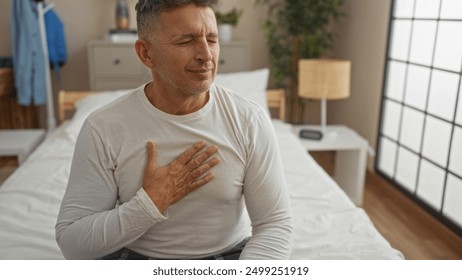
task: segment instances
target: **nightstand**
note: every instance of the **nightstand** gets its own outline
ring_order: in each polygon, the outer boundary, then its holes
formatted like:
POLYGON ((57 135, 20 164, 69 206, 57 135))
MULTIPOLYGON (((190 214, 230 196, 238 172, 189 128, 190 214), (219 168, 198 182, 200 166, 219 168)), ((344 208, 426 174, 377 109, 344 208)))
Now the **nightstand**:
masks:
MULTIPOLYGON (((345 126, 339 125, 328 125, 327 132, 321 140, 312 140, 299 138, 304 147, 309 151, 336 151, 334 178, 333 178, 357 206, 361 206, 363 201, 364 186, 367 161, 368 142, 353 130, 345 126)), ((307 128, 305 129, 321 130, 320 126, 304 125, 295 125, 294 131, 298 137, 300 129, 307 128)))
POLYGON ((15 130, 0 130, 0 156, 18 156, 18 163, 21 164, 27 157, 38 145, 43 139, 45 135, 45 130, 41 129, 20 129, 15 130))

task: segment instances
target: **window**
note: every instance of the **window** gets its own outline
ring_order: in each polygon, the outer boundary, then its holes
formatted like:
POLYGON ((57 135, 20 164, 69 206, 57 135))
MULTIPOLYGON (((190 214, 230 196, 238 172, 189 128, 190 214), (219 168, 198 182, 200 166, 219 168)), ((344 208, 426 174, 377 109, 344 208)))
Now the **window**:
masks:
POLYGON ((414 199, 425 208, 460 234, 462 234, 462 81, 462 0, 394 0, 390 20, 389 38, 382 101, 376 160, 375 166, 376 171, 414 199))

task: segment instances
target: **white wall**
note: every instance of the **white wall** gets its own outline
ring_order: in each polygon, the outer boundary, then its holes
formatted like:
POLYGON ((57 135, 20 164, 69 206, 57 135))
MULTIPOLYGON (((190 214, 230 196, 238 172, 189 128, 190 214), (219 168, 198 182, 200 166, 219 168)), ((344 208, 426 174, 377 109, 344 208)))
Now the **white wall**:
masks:
MULTIPOLYGON (((345 100, 327 102, 328 123, 347 124, 368 140, 371 146, 375 148, 378 129, 381 97, 386 51, 389 15, 392 0, 346 0, 343 8, 346 15, 339 25, 334 26, 337 35, 333 55, 338 58, 350 59, 352 61, 351 96, 345 100)), ((370 171, 374 168, 370 159, 369 164, 370 171)))

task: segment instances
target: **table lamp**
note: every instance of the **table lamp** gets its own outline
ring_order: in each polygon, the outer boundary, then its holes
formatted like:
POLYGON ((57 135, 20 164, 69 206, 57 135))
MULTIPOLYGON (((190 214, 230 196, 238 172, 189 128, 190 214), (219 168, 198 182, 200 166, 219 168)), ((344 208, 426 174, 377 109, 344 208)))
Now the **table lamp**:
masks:
POLYGON ((300 132, 300 136, 304 138, 315 139, 320 140, 327 133, 326 128, 326 100, 330 100, 343 99, 349 97, 350 93, 350 76, 351 62, 346 60, 322 59, 303 59, 299 61, 299 78, 298 95, 303 98, 321 100, 321 130, 303 129, 300 132))

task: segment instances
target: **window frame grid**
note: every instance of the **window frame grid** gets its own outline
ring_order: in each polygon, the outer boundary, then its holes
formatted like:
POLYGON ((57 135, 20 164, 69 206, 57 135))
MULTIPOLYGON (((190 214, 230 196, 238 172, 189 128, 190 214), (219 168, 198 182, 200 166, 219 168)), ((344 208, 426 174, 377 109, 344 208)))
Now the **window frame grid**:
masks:
POLYGON ((441 13, 444 0, 439 0, 439 9, 437 18, 416 18, 415 16, 417 1, 413 2, 412 17, 396 17, 394 11, 397 0, 393 0, 391 6, 388 30, 387 45, 384 67, 381 103, 379 118, 379 127, 376 148, 376 156, 374 166, 376 173, 384 178, 398 189, 408 196, 428 212, 445 224, 461 237, 462 235, 462 222, 459 223, 452 220, 444 214, 445 198, 449 174, 462 181, 462 174, 457 174, 449 169, 450 167, 451 154, 454 138, 455 128, 462 128, 462 124, 456 124, 457 110, 462 108, 458 108, 462 93, 462 61, 459 71, 450 70, 434 66, 436 49, 438 41, 438 33, 441 21, 462 22, 462 19, 441 19, 441 13), (456 74, 458 75, 458 81, 454 112, 451 121, 436 115, 428 112, 431 86, 433 74, 435 70, 456 74), (423 155, 423 149, 425 137, 426 124, 428 116, 449 124, 451 127, 449 137, 448 150, 446 162, 444 166, 423 155), (425 160, 439 168, 445 173, 444 177, 443 190, 441 201, 439 209, 436 209, 418 196, 418 192, 422 160, 425 160), (414 23, 421 20, 436 21, 436 28, 433 45, 431 63, 427 65, 410 61, 410 56, 414 27, 414 23), (408 71, 410 65, 422 67, 429 69, 429 79, 427 87, 425 105, 425 110, 406 104, 406 92, 408 77, 408 71), (409 108, 423 114, 423 122, 420 143, 420 148, 418 153, 401 143, 401 131, 403 124, 403 114, 405 108, 409 108), (400 148, 404 149, 418 157, 417 170, 416 174, 414 191, 410 191, 396 180, 399 152, 400 148), (409 36, 409 42, 405 61, 391 57, 394 23, 398 20, 410 20, 411 24, 409 36), (387 97, 388 76, 389 66, 390 62, 398 62, 405 64, 404 81, 402 88, 402 101, 387 97), (385 105, 387 101, 397 103, 400 107, 400 114, 398 126, 398 134, 396 140, 384 134, 385 105), (381 145, 382 139, 386 139, 396 145, 394 160, 393 173, 390 175, 380 169, 381 149, 381 145))

